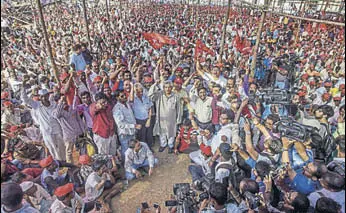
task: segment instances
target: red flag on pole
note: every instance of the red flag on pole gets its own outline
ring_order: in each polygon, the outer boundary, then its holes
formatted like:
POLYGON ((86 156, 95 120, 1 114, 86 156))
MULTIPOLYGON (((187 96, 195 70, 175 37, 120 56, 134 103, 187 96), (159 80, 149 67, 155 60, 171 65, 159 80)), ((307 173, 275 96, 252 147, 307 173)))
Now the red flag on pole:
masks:
POLYGON ((200 54, 202 54, 204 52, 213 56, 215 56, 215 55, 214 51, 209 48, 199 39, 198 39, 196 43, 195 50, 195 58, 198 58, 200 54))
POLYGON ((175 40, 167 36, 156 33, 147 33, 143 32, 142 34, 145 40, 146 39, 149 43, 154 49, 158 49, 162 48, 162 46, 166 44, 171 45, 175 45, 178 43, 175 40))

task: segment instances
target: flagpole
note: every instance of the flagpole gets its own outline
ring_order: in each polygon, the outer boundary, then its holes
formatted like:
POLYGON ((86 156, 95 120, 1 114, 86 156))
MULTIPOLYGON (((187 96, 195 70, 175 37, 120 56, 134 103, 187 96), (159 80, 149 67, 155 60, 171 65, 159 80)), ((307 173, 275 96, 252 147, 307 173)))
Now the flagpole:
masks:
POLYGON ((218 59, 221 63, 222 59, 222 58, 224 50, 224 46, 226 34, 227 26, 230 13, 230 10, 231 0, 228 0, 228 4, 227 13, 225 17, 223 28, 223 30, 220 49, 219 55, 219 59, 218 59))
POLYGON ((87 34, 89 46, 90 51, 92 51, 91 39, 90 38, 89 25, 88 21, 87 12, 85 0, 82 0, 84 13, 84 17, 85 23, 87 34))
MULTIPOLYGON (((251 71, 251 77, 254 77, 255 73, 255 71, 257 60, 257 54, 261 37, 262 29, 264 22, 264 20, 266 16, 266 10, 263 10, 257 33, 256 43, 254 49, 252 58, 251 71)), ((267 1, 269 0, 265 0, 265 3, 263 4, 267 5, 267 1)))
POLYGON ((49 38, 47 32, 45 23, 42 9, 41 0, 36 0, 37 5, 40 17, 41 25, 45 41, 46 41, 46 44, 49 57, 53 70, 53 74, 55 78, 58 83, 60 82, 58 77, 57 70, 57 66, 56 66, 52 51, 51 44, 50 46, 49 38))

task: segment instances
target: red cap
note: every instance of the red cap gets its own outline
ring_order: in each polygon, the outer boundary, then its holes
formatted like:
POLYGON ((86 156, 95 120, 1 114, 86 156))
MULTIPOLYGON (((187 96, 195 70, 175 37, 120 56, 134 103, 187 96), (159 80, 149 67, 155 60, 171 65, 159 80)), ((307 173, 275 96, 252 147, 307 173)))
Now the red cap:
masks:
POLYGON ((42 168, 45 168, 49 166, 53 162, 53 158, 51 155, 46 158, 41 160, 39 164, 42 168))
POLYGON ((297 93, 299 97, 303 97, 306 96, 306 92, 302 91, 300 91, 297 93))
POLYGON ((105 88, 110 88, 109 84, 107 83, 106 83, 102 86, 105 88))
POLYGON ((339 96, 338 97, 334 97, 333 100, 340 101, 341 101, 342 98, 339 96))
POLYGON ((6 107, 8 107, 12 105, 12 102, 8 101, 4 101, 6 102, 3 102, 3 105, 6 107))
POLYGON ((64 72, 60 75, 59 79, 62 81, 63 81, 70 76, 69 73, 65 72, 64 72))
POLYGON ((73 183, 69 183, 67 184, 66 184, 62 186, 56 188, 54 192, 54 196, 55 195, 58 197, 62 197, 68 194, 73 191, 74 186, 73 183))
POLYGON ((19 129, 18 126, 11 126, 10 129, 11 134, 12 133, 17 131, 19 129))
POLYGON ((147 77, 149 76, 145 77, 144 78, 144 83, 149 83, 153 82, 153 78, 151 77, 147 77))
POLYGON ((174 83, 181 85, 183 84, 183 79, 181 78, 176 78, 174 81, 174 83))
POLYGON ((184 69, 182 67, 178 67, 176 70, 178 72, 180 72, 184 69))
POLYGON ((9 93, 7 92, 2 92, 1 95, 1 99, 7 99, 9 97, 9 93))
POLYGON ((316 82, 314 81, 312 81, 308 84, 312 85, 316 85, 316 82))
POLYGON ((309 75, 308 74, 304 74, 300 77, 303 79, 308 79, 309 75))
POLYGON ((307 87, 305 86, 304 85, 301 89, 301 90, 306 91, 307 91, 307 87))
POLYGON ((332 82, 326 82, 325 81, 324 86, 331 87, 332 86, 332 82))
POLYGON ((102 81, 102 77, 100 76, 96 76, 93 80, 93 82, 102 81))
POLYGON ((212 155, 212 151, 210 146, 206 146, 205 144, 201 143, 200 148, 201 152, 207 156, 211 156, 212 155))
POLYGON ((340 84, 339 86, 339 90, 345 89, 345 84, 340 84))
POLYGON ((79 163, 83 165, 85 165, 89 163, 90 161, 90 157, 87 155, 81 155, 79 158, 79 163))

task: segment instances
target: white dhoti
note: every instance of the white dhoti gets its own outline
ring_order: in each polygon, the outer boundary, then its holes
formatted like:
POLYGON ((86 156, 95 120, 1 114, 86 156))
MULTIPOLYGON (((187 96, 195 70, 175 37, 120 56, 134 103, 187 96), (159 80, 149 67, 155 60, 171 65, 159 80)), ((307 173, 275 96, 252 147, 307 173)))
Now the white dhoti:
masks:
POLYGON ((66 156, 64 140, 63 139, 62 134, 43 134, 42 133, 44 142, 50 153, 55 160, 59 160, 64 161, 66 160, 66 156))

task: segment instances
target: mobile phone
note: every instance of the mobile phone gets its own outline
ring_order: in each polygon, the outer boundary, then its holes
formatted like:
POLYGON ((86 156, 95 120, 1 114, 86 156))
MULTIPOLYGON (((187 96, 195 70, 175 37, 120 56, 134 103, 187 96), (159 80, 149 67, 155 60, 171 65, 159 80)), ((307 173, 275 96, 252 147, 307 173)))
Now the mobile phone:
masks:
POLYGON ((159 204, 155 203, 154 202, 153 206, 156 210, 159 206, 159 204))
POLYGON ((177 206, 178 204, 178 202, 174 200, 168 200, 170 201, 165 201, 165 206, 168 207, 173 206, 177 206))
POLYGON ((142 203, 142 209, 148 209, 149 207, 149 206, 147 202, 143 202, 145 203, 142 203))

